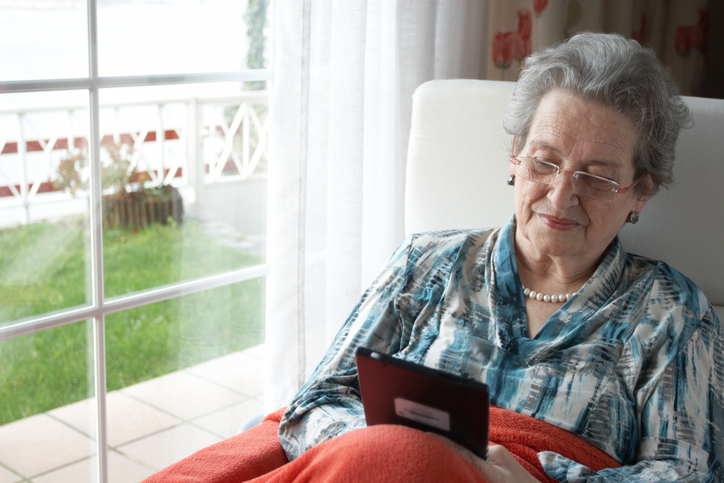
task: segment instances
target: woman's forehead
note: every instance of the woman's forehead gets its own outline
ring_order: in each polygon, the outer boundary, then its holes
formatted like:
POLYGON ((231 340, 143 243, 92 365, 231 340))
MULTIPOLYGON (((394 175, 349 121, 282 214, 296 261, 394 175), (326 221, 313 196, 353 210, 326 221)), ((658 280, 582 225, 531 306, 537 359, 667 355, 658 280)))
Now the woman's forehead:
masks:
POLYGON ((601 156, 602 160, 633 161, 636 139, 634 124, 625 115, 599 103, 584 100, 579 97, 557 89, 545 95, 539 104, 525 143, 529 148, 546 149, 553 151, 563 156, 569 156, 575 151, 577 155, 591 156, 595 158, 601 156))

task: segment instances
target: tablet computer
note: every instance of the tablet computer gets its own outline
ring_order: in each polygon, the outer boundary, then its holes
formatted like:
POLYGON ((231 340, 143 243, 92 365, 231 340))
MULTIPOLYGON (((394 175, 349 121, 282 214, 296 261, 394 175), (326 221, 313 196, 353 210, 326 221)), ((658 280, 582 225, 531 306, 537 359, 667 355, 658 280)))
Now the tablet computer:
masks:
POLYGON ((487 460, 488 443, 489 393, 487 385, 478 381, 395 358, 386 354, 361 347, 356 350, 356 360, 362 401, 367 425, 386 424, 398 424, 429 432, 434 432, 447 437, 487 460))

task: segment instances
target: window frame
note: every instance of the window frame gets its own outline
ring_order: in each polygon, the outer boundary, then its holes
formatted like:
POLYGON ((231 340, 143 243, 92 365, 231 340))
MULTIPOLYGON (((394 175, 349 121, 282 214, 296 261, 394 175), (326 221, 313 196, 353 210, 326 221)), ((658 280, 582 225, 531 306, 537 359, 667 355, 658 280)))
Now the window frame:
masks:
POLYGON ((100 150, 100 112, 99 91, 106 88, 160 86, 225 82, 262 81, 272 82, 273 74, 270 69, 241 70, 237 71, 99 77, 98 70, 97 0, 86 0, 88 35, 87 39, 88 57, 88 77, 32 80, 0 81, 0 94, 13 93, 51 92, 65 90, 86 90, 89 96, 88 104, 90 125, 89 144, 91 174, 90 187, 91 265, 91 305, 76 308, 64 309, 56 312, 12 322, 0 328, 0 342, 5 340, 86 320, 93 319, 93 360, 96 421, 97 481, 104 483, 108 482, 108 448, 106 394, 105 317, 110 314, 266 276, 269 272, 267 263, 147 290, 127 296, 115 297, 110 300, 104 299, 104 273, 103 265, 100 150))

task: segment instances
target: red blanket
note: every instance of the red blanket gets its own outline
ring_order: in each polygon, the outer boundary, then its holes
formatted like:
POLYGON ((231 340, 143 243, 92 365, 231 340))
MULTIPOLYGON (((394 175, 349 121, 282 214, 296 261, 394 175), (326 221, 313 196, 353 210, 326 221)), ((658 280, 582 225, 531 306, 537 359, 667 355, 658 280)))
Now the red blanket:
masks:
MULTIPOLYGON (((351 432, 317 446, 289 464, 277 436, 277 428, 283 414, 283 409, 269 415, 258 425, 238 435, 203 449, 146 479, 144 483, 170 482, 187 483, 234 483, 252 480, 256 483, 303 481, 398 481, 402 475, 409 481, 453 481, 486 482, 469 463, 450 450, 439 440, 423 432, 401 427, 377 426, 351 432), (409 457, 413 446, 417 457, 409 457)), ((541 481, 554 481, 545 474, 536 454, 541 451, 553 451, 596 470, 620 466, 613 458, 569 432, 533 418, 491 406, 489 439, 492 443, 504 445, 532 475, 541 481)))

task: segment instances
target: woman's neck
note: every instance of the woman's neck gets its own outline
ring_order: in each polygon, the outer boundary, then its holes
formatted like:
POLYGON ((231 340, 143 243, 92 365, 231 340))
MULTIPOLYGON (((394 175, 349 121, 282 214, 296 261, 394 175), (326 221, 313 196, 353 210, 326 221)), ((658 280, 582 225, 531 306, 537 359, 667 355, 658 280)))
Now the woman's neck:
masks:
POLYGON ((516 244, 516 258, 518 270, 522 284, 532 290, 545 294, 558 294, 573 293, 579 290, 593 274, 597 268, 599 259, 594 262, 581 262, 563 257, 551 257, 534 252, 530 255, 516 244))

